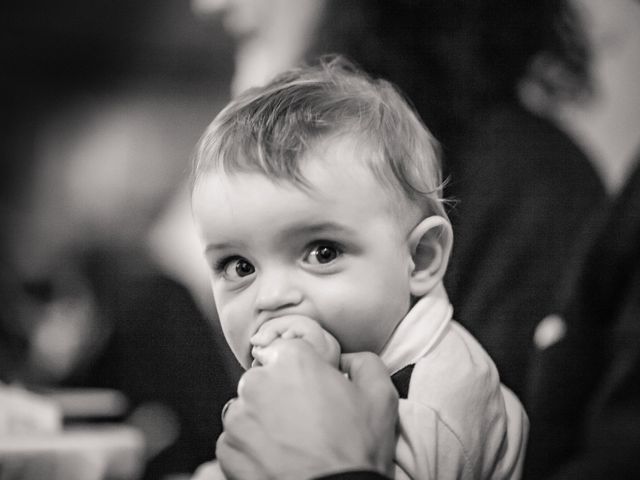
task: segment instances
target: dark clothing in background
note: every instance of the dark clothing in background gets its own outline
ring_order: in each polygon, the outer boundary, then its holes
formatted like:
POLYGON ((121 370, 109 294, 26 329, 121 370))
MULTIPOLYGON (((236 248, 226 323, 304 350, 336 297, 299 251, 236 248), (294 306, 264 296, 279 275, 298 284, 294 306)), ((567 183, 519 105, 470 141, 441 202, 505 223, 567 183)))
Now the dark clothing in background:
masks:
POLYGON ((600 219, 600 234, 594 239, 590 236, 585 237, 578 263, 579 267, 567 281, 564 307, 559 310, 566 324, 566 334, 560 341, 534 354, 526 398, 531 424, 529 451, 525 468, 527 478, 582 479, 623 479, 640 478, 640 166, 639 164, 623 191, 611 206, 606 208, 600 219))
POLYGON ((587 158, 566 135, 549 122, 513 104, 491 110, 477 117, 461 147, 448 153, 448 168, 451 180, 447 195, 458 202, 450 213, 454 229, 454 247, 445 283, 454 307, 454 315, 483 345, 497 365, 502 381, 521 398, 523 392, 534 327, 552 309, 558 285, 584 224, 605 197, 604 187, 587 158))
POLYGON ((187 290, 176 282, 152 270, 139 271, 130 270, 107 256, 99 256, 90 260, 87 275, 93 287, 102 320, 110 324, 111 333, 103 349, 91 363, 72 380, 76 385, 116 389, 124 393, 130 402, 132 411, 143 404, 160 404, 173 412, 180 426, 180 432, 175 442, 149 461, 144 479, 156 479, 175 472, 193 472, 197 466, 215 457, 215 443, 222 430, 220 413, 225 402, 235 394, 235 388, 227 374, 213 330, 199 310, 187 290))

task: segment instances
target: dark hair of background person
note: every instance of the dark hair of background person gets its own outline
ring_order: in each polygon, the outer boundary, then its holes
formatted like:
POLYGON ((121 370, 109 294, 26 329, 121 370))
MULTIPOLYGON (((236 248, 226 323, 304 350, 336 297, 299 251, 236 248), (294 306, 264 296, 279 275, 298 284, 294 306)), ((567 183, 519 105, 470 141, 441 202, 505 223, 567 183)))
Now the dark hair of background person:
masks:
POLYGON ((472 118, 476 112, 500 102, 511 102, 516 99, 518 82, 527 74, 534 57, 542 53, 563 69, 562 80, 541 71, 531 72, 552 97, 576 97, 589 91, 589 50, 577 11, 565 0, 542 0, 535 2, 524 0, 488 0, 477 2, 465 0, 436 0, 432 1, 404 0, 329 0, 308 55, 309 60, 324 52, 341 52, 373 75, 391 79, 411 99, 425 122, 447 149, 462 131, 466 120, 472 118))

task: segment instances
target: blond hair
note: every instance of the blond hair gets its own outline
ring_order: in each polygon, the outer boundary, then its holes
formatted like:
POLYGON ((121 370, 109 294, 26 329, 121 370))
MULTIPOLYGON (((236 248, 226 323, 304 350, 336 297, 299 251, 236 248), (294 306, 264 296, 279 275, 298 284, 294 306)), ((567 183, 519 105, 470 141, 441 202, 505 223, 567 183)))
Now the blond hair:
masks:
POLYGON ((307 185, 300 169, 302 158, 314 146, 335 135, 351 135, 366 142, 366 162, 382 183, 400 192, 411 202, 419 206, 423 213, 446 216, 442 198, 442 179, 438 144, 408 102, 388 81, 372 79, 343 58, 335 56, 321 60, 316 66, 293 69, 282 74, 264 87, 249 89, 226 106, 207 128, 196 147, 192 183, 194 187, 202 176, 212 170, 229 173, 248 172, 261 173, 273 179, 290 181, 301 186, 307 185))

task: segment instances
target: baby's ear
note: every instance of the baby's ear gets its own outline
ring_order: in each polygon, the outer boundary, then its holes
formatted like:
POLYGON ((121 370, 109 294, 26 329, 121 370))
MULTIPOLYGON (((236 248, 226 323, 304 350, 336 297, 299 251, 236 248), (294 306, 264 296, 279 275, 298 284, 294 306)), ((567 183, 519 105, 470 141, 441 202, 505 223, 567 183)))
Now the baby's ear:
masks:
POLYGON ((411 250, 413 268, 411 272, 410 285, 411 294, 416 297, 422 297, 428 293, 442 280, 447 267, 453 241, 453 235, 451 226, 448 220, 441 216, 434 215, 424 219, 412 230, 409 236, 409 246, 411 250))

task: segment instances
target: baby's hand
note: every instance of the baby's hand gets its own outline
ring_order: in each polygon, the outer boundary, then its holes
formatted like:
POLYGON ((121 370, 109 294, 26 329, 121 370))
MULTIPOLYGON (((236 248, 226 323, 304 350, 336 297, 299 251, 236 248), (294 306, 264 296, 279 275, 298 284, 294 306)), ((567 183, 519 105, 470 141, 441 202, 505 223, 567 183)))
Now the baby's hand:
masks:
POLYGON ((298 315, 289 315, 270 320, 264 323, 250 341, 254 348, 262 348, 267 346, 277 338, 288 339, 299 338, 304 340, 314 347, 318 354, 329 363, 337 368, 339 367, 341 349, 337 340, 329 333, 322 328, 318 322, 307 317, 298 315))

